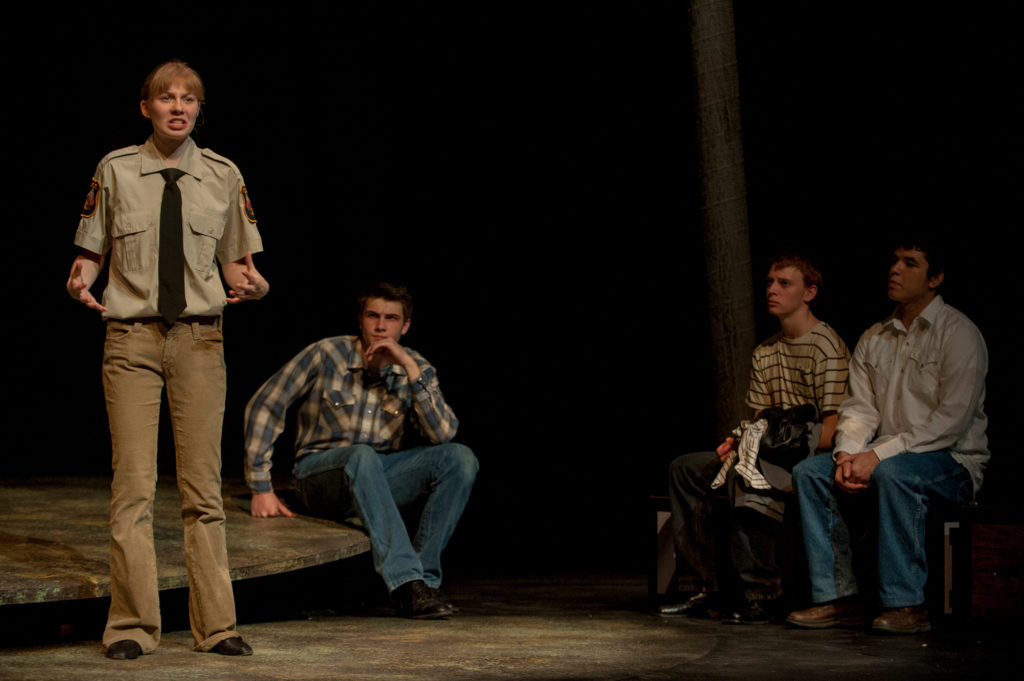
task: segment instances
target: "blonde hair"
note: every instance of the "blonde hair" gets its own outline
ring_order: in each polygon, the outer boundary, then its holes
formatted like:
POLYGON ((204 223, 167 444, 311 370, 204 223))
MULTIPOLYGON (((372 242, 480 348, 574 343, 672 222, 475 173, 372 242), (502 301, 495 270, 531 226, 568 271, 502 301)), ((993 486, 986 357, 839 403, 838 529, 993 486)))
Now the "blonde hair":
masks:
POLYGON ((141 89, 141 99, 146 101, 166 91, 174 82, 179 80, 183 81, 187 91, 196 96, 201 103, 205 101, 205 89, 199 74, 185 62, 177 59, 172 59, 159 65, 148 75, 141 89))

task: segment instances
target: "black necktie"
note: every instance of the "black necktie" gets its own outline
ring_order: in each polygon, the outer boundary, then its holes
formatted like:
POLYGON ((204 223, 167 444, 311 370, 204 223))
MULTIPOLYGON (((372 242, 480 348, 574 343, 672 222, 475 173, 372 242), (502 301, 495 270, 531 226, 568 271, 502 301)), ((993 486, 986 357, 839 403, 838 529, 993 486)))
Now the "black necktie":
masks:
POLYGON ((182 239, 182 203, 177 181, 185 172, 178 169, 168 168, 160 171, 165 180, 165 185, 161 202, 158 279, 158 311, 168 325, 173 324, 185 307, 184 266, 182 239))

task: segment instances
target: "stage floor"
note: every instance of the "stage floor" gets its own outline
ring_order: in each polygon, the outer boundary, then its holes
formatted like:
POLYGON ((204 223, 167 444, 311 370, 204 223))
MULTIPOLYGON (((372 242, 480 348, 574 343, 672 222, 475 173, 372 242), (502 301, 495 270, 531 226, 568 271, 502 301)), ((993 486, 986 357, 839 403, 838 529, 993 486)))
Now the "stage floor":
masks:
MULTIPOLYGON (((817 680, 912 679, 951 681, 973 678, 1002 678, 1017 661, 1019 625, 1012 623, 960 630, 944 627, 920 636, 882 636, 852 629, 798 630, 779 624, 736 626, 713 621, 652 615, 643 575, 588 574, 470 575, 445 581, 445 595, 462 609, 459 615, 444 621, 415 621, 394 617, 367 556, 339 561, 368 550, 367 538, 357 530, 317 519, 253 519, 233 496, 245 491, 239 480, 225 485, 229 551, 241 632, 257 653, 242 659, 194 653, 184 592, 170 592, 162 604, 165 628, 158 650, 135 661, 108 661, 99 642, 106 614, 103 595, 107 594, 107 479, 5 480, 0 494, 0 679, 43 681, 229 679, 256 681, 327 679, 514 681, 587 680, 597 681, 779 679, 817 680)), ((177 497, 172 480, 160 481, 155 522, 163 590, 185 585, 177 497)))
MULTIPOLYGON (((582 575, 512 576, 456 580, 445 585, 445 593, 462 611, 445 621, 417 621, 394 617, 387 611, 334 607, 324 595, 324 585, 351 560, 338 563, 235 584, 241 606, 248 606, 250 614, 240 613, 239 631, 256 651, 252 657, 234 658, 191 652, 194 644, 184 614, 169 623, 156 652, 133 661, 106 660, 98 639, 106 613, 91 612, 95 635, 75 629, 64 641, 52 637, 0 643, 0 679, 15 681, 175 681, 209 679, 258 681, 363 679, 375 681, 724 681, 863 681, 870 679, 946 681, 1011 678, 1019 656, 1017 627, 966 631, 938 630, 918 636, 885 636, 852 629, 798 630, 779 623, 740 627, 706 619, 664 618, 648 612, 644 576, 582 575), (249 594, 247 587, 269 580, 279 581, 277 592, 288 596, 287 609, 269 608, 264 591, 249 594)), ((77 601, 16 607, 24 617, 34 610, 65 610, 88 602, 77 601)), ((63 611, 50 613, 57 622, 63 611)))
MULTIPOLYGON (((36 478, 19 480, 5 479, 0 484, 0 606, 109 596, 109 478, 36 478)), ((338 523, 307 517, 258 519, 248 513, 245 496, 249 492, 241 480, 225 480, 224 490, 230 575, 233 580, 265 576, 331 562, 371 550, 366 534, 338 523)), ((160 590, 167 590, 187 586, 179 499, 173 476, 159 480, 154 511, 154 527, 160 590)))

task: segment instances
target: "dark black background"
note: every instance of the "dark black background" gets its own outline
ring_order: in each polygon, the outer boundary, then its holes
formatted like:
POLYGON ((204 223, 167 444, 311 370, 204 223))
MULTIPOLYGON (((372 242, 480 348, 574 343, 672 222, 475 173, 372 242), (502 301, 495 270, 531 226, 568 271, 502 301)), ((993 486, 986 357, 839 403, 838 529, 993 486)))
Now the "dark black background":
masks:
MULTIPOLYGON (((363 281, 387 277, 407 283, 418 297, 409 343, 431 360, 462 423, 459 439, 476 450, 482 465, 475 494, 451 549, 451 560, 483 570, 543 570, 547 565, 634 567, 644 564, 650 531, 646 496, 665 492, 665 466, 676 455, 714 444, 706 284, 696 185, 690 54, 685 3, 558 4, 488 3, 286 3, 268 10, 239 2, 184 6, 101 3, 7 19, 4 31, 8 373, 2 475, 105 475, 109 470, 109 442, 99 374, 103 329, 97 314, 73 303, 64 292, 77 216, 96 163, 107 151, 145 140, 150 124, 138 112, 138 89, 152 66, 173 56, 189 61, 205 79, 208 100, 195 141, 233 159, 244 172, 267 250, 255 260, 273 287, 268 299, 226 311, 229 388, 223 452, 226 476, 242 474, 242 410, 251 393, 294 353, 316 338, 355 331, 354 294, 363 281)), ((1022 181, 1021 10, 1012 2, 867 8, 858 3, 743 2, 735 7, 756 302, 760 302, 766 254, 780 245, 800 245, 820 257, 826 278, 819 311, 853 347, 860 332, 892 309, 885 295, 886 235, 910 223, 950 235, 957 249, 942 294, 976 321, 990 345, 988 410, 994 457, 988 498, 1013 499, 1022 467, 1010 439, 1020 362, 1014 338, 1020 289, 1019 208, 1022 181)), ((275 458, 278 482, 287 482, 292 456, 284 445, 275 458)), ((758 309, 758 337, 774 332, 773 319, 758 309)), ((160 453, 161 472, 174 470, 167 448, 160 453)))

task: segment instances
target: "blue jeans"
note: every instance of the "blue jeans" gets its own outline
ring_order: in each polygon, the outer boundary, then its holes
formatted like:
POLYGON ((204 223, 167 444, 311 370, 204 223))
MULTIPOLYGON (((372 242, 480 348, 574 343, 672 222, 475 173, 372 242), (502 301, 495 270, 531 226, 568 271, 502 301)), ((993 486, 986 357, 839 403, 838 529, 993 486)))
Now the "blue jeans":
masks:
POLYGON ((921 605, 924 601, 924 589, 927 576, 925 545, 925 522, 928 510, 936 499, 956 503, 968 503, 974 494, 969 472, 945 450, 925 453, 905 453, 880 461, 872 474, 869 490, 851 495, 834 488, 835 465, 828 455, 814 456, 799 463, 793 470, 793 480, 798 499, 811 583, 812 601, 821 603, 856 594, 857 586, 853 571, 849 529, 843 515, 848 505, 864 509, 864 504, 876 504, 878 515, 878 580, 881 605, 886 608, 921 605))
POLYGON ((355 516, 360 518, 369 535, 375 567, 390 591, 412 580, 423 580, 429 586, 438 588, 442 579, 440 556, 451 536, 468 500, 478 468, 477 459, 469 448, 455 442, 388 453, 377 452, 367 445, 355 445, 309 454, 296 461, 294 472, 298 500, 310 514, 340 520, 355 516), (416 508, 421 504, 422 508, 414 538, 410 539, 401 511, 416 508))

